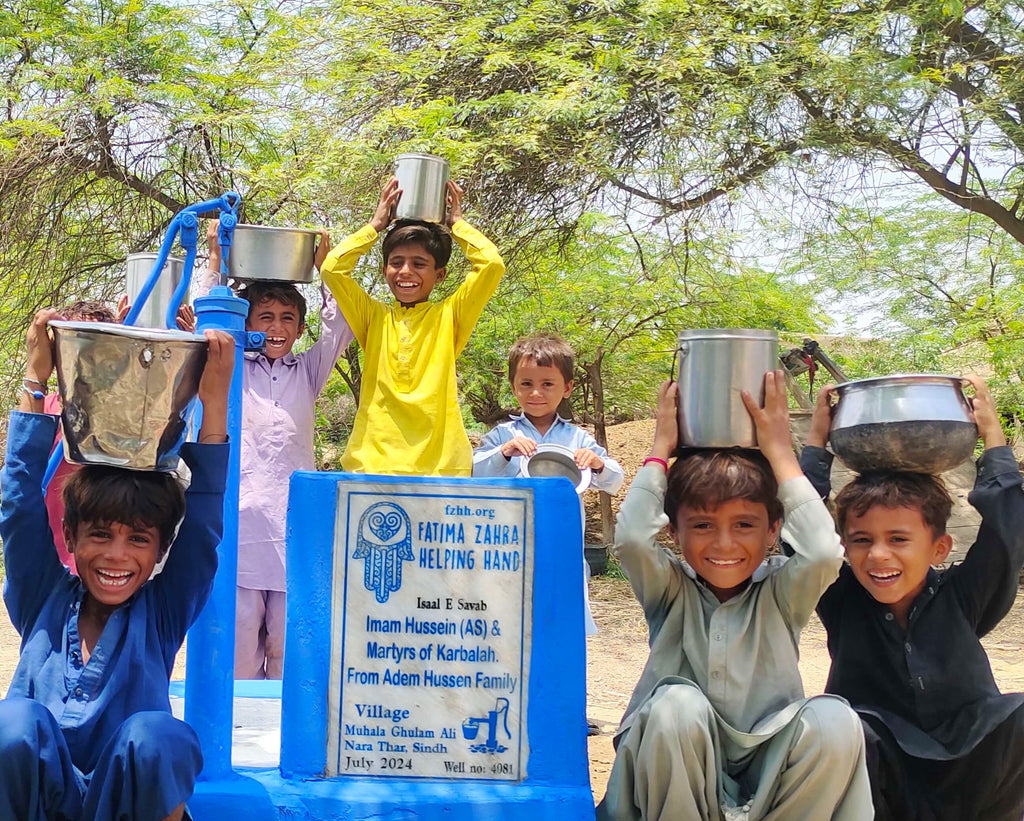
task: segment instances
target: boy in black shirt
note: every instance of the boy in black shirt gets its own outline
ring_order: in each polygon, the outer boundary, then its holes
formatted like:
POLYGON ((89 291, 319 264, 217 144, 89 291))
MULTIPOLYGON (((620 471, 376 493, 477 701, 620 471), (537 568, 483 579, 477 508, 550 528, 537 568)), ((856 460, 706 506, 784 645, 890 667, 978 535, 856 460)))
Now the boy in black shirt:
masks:
MULTIPOLYGON (((860 714, 866 736, 868 765, 877 819, 926 819, 1020 821, 1024 812, 1024 694, 1000 695, 980 640, 1013 606, 1024 556, 1024 496, 1021 473, 1002 432, 990 393, 982 379, 970 378, 976 389, 975 416, 985 447, 969 502, 983 515, 977 539, 964 561, 941 571, 932 568, 947 559, 953 541, 944 531, 952 502, 940 479, 928 475, 888 471, 866 472, 841 491, 836 500, 838 526, 849 561, 816 609, 827 631, 832 664, 825 691, 845 697, 860 714)), ((831 457, 824 449, 829 423, 828 392, 823 388, 800 463, 805 473, 824 497, 829 493, 831 457)))

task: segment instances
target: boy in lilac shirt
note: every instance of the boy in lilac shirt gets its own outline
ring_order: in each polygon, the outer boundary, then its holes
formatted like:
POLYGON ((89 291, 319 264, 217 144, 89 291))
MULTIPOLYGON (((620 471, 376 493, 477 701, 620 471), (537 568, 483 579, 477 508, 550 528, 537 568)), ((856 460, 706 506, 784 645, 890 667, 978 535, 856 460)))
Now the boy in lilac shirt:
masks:
MULTIPOLYGON (((281 679, 283 668, 285 621, 285 529, 290 475, 296 470, 315 470, 313 443, 316 399, 326 383, 337 358, 354 337, 329 290, 322 286, 321 333, 314 345, 297 355, 291 350, 305 328, 306 301, 291 282, 252 282, 238 293, 250 303, 246 329, 267 333, 265 352, 245 353, 242 417, 238 563, 236 611, 235 677, 239 679, 281 679)), ((219 222, 211 221, 207 233, 211 261, 200 290, 203 294, 218 281, 221 255, 217 237, 219 222)), ((327 233, 322 231, 315 264, 318 269, 330 248, 327 233)))

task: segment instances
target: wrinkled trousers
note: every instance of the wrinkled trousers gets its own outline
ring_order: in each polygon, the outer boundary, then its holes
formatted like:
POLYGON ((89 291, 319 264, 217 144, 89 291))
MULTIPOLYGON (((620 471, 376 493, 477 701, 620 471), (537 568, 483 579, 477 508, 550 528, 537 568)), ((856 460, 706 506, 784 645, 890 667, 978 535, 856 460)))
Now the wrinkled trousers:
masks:
POLYGON ((191 796, 202 761, 198 739, 191 727, 167 713, 154 711, 134 714, 124 721, 102 751, 92 772, 84 775, 72 762, 71 754, 59 724, 46 707, 31 699, 16 697, 0 701, 0 820, 22 821, 160 821, 191 796))
POLYGON ((695 685, 670 683, 659 686, 639 711, 634 722, 620 737, 608 789, 596 816, 603 821, 711 821, 738 819, 753 821, 793 821, 797 819, 871 821, 873 814, 863 741, 858 715, 841 699, 825 696, 807 699, 787 724, 757 743, 757 735, 741 734, 725 726, 704 694, 695 685))

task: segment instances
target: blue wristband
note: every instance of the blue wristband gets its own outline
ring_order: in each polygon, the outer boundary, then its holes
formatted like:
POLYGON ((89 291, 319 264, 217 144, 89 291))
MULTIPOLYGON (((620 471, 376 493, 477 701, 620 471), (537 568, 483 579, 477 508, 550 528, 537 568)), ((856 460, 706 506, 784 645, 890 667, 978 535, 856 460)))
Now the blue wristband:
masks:
POLYGON ((29 388, 29 380, 23 380, 23 384, 22 387, 23 391, 27 393, 35 399, 40 400, 45 399, 45 393, 41 391, 29 388))

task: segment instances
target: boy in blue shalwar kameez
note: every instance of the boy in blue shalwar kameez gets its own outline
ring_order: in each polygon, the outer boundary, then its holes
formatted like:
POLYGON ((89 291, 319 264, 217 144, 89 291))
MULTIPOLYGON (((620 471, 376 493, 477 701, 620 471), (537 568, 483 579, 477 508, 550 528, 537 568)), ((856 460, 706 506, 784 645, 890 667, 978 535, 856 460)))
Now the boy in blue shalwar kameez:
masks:
POLYGON ((4 599, 13 624, 22 637, 21 656, 6 698, 0 702, 0 819, 180 819, 203 762, 194 730, 170 715, 168 685, 177 649, 210 594, 217 563, 216 546, 220 542, 227 461, 226 410, 234 356, 234 341, 224 332, 207 332, 210 353, 198 392, 205 411, 198 444, 186 444, 181 453, 192 472, 191 486, 184 495, 174 475, 97 466, 85 466, 65 487, 64 535, 77 560, 79 577, 70 574, 57 558, 41 486, 58 419, 42 413, 42 397, 53 366, 46 326, 54 311, 39 311, 27 335, 29 356, 22 402, 10 417, 0 516, 6 572, 4 599), (161 575, 149 581, 156 564, 174 542, 161 575))

